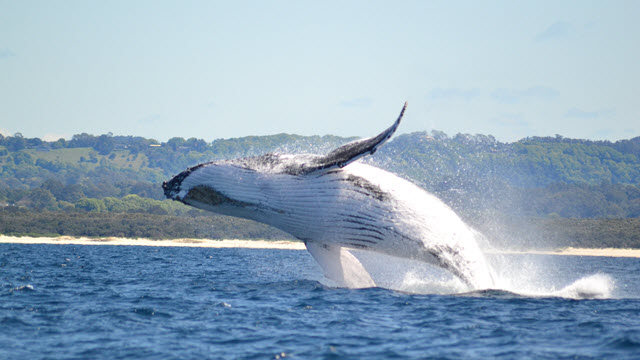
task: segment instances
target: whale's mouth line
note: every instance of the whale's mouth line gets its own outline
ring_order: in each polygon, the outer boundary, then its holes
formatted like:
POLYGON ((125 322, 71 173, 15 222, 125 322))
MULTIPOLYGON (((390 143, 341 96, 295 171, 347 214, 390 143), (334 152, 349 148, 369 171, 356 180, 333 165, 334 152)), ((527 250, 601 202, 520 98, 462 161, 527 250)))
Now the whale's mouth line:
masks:
POLYGON ((208 208, 212 207, 229 206, 250 210, 255 212, 259 211, 267 213, 285 215, 287 212, 283 210, 268 206, 264 204, 242 201, 231 198, 207 185, 197 185, 197 186, 190 188, 181 199, 178 195, 173 199, 188 205, 193 205, 194 203, 198 203, 204 205, 208 208))
POLYGON ((198 185, 189 189, 186 194, 180 201, 187 203, 190 201, 195 201, 213 206, 218 206, 224 204, 232 205, 240 207, 252 207, 256 205, 246 202, 235 200, 206 185, 198 185))

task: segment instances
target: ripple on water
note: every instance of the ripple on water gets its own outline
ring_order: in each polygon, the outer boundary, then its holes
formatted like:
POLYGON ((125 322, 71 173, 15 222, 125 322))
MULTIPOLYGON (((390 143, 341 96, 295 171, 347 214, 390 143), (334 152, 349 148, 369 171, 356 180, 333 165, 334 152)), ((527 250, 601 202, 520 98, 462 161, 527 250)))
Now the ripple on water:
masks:
POLYGON ((306 252, 189 248, 166 248, 153 252, 135 247, 67 247, 63 246, 17 247, 8 250, 0 243, 0 253, 12 252, 0 275, 0 358, 231 358, 273 358, 277 355, 286 358, 536 358, 633 358, 638 352, 640 320, 636 313, 640 306, 640 287, 635 275, 640 271, 639 260, 621 260, 626 266, 618 268, 607 259, 557 259, 550 263, 562 270, 547 269, 555 276, 535 284, 542 290, 572 288, 578 296, 604 280, 588 277, 604 263, 616 285, 613 294, 622 289, 621 298, 581 300, 539 293, 532 296, 513 290, 486 290, 458 295, 419 294, 377 288, 353 290, 328 287, 317 281, 317 266, 306 252), (48 266, 68 258, 71 264, 65 267, 48 266))

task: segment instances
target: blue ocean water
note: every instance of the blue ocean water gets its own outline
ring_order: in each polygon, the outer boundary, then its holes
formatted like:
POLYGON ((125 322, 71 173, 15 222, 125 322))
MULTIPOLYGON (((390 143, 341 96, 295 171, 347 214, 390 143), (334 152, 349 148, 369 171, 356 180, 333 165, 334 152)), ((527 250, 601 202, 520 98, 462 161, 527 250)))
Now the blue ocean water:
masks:
POLYGON ((325 286, 319 269, 307 251, 285 250, 109 246, 0 244, 0 359, 204 359, 308 359, 436 358, 441 359, 494 358, 579 359, 601 358, 622 359, 640 358, 640 259, 623 258, 526 255, 509 255, 492 261, 500 266, 499 273, 512 273, 511 286, 522 286, 523 292, 490 290, 456 295, 419 294, 382 288, 342 289, 325 286), (572 285, 577 280, 588 290, 590 282, 607 288, 605 299, 575 299, 554 295, 556 291, 572 285))

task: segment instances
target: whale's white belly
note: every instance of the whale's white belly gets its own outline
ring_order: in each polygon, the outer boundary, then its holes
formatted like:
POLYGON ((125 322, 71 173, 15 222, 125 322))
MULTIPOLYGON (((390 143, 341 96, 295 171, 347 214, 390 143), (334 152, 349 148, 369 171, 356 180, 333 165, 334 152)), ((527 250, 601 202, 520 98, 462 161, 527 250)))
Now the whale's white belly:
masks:
POLYGON ((190 184, 205 185, 209 184, 226 197, 235 199, 235 203, 226 206, 218 204, 209 208, 204 204, 193 205, 224 214, 248 218, 274 226, 304 241, 342 246, 358 249, 366 249, 395 256, 422 260, 445 267, 460 276, 480 279, 475 281, 483 284, 491 281, 486 264, 469 227, 443 202, 415 185, 390 173, 376 167, 355 163, 347 168, 316 175, 295 176, 234 169, 234 177, 224 173, 228 168, 215 166, 195 172, 184 181, 183 188, 189 189, 190 184))

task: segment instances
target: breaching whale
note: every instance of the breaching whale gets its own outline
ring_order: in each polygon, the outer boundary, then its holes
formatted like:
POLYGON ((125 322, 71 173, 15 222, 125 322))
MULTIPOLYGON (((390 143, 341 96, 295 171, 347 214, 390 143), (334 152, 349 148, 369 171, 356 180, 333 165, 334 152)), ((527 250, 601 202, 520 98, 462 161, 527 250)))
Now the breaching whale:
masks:
POLYGON ((375 137, 351 142, 322 156, 305 154, 289 155, 270 153, 261 156, 205 163, 190 167, 162 185, 166 197, 194 207, 221 214, 254 220, 281 229, 304 242, 308 250, 324 270, 325 276, 347 287, 375 287, 375 282, 351 251, 361 250, 417 260, 446 269, 461 279, 472 289, 489 288, 493 283, 488 267, 471 230, 449 207, 433 195, 408 181, 376 167, 355 161, 373 153, 393 135, 400 123, 406 108, 406 102, 394 124, 375 137))

